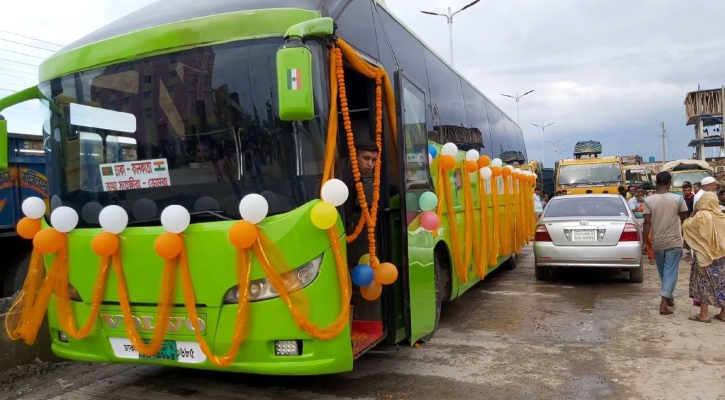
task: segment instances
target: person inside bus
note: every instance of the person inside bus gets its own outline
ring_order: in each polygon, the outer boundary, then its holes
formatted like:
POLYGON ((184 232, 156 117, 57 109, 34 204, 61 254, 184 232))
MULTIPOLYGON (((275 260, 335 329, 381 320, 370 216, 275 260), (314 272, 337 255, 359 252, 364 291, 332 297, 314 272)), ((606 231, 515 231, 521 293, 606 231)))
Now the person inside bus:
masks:
MULTIPOLYGON (((347 165, 341 169, 342 180, 348 188, 349 194, 344 206, 345 219, 344 217, 345 228, 348 235, 353 232, 362 211, 358 201, 358 197, 355 179, 353 173, 353 169, 351 165, 347 165)), ((357 164, 361 177, 371 175, 375 166, 378 156, 378 149, 376 144, 369 140, 361 140, 355 144, 357 164)))

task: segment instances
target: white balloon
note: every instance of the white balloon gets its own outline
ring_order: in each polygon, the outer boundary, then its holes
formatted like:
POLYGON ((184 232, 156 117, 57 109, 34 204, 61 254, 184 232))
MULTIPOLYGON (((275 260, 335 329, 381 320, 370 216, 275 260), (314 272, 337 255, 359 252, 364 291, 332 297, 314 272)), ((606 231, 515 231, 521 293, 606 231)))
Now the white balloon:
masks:
POLYGON ((344 182, 338 179, 331 179, 326 182, 322 187, 321 192, 321 196, 322 200, 332 203, 336 207, 338 207, 345 203, 348 198, 349 194, 349 190, 347 186, 344 182))
POLYGON ((165 208, 162 212, 160 217, 162 226, 166 229, 167 232, 179 234, 185 231, 190 224, 190 215, 188 211, 185 207, 178 205, 172 205, 165 208))
POLYGON ((484 167, 479 169, 480 174, 483 179, 490 179, 492 176, 492 171, 490 167, 484 167))
POLYGON ((465 157, 467 161, 477 161, 480 156, 479 152, 477 150, 473 149, 467 151, 465 157))
POLYGON ((46 211, 46 204, 41 198, 37 197, 30 197, 23 201, 22 206, 22 210, 25 216, 34 219, 38 219, 44 216, 46 211))
POLYGON ((456 145, 456 144, 450 142, 445 144, 444 145, 441 150, 441 154, 454 156, 458 153, 458 149, 456 145))
POLYGON ((516 168, 512 171, 516 174, 521 174, 523 172, 520 168, 516 168))
POLYGON ((501 167, 503 164, 502 160, 500 158, 496 158, 491 161, 491 167, 501 167))
POLYGON ((428 154, 429 160, 429 164, 430 166, 433 162, 433 157, 430 153, 428 154))
POLYGON ((504 167, 504 169, 508 169, 512 173, 514 169, 511 165, 508 165, 504 167))
POLYGON ((127 212, 121 207, 117 205, 111 205, 103 208, 98 217, 99 224, 105 231, 116 234, 120 233, 127 227, 129 218, 127 212))
POLYGON ((62 206, 57 208, 51 213, 50 220, 52 226, 58 231, 63 233, 67 233, 73 230, 77 225, 79 221, 79 217, 77 212, 73 209, 66 206, 62 206))
POLYGON ((263 220, 267 216, 269 207, 267 200, 262 196, 258 194, 249 194, 242 199, 239 205, 239 211, 242 219, 252 223, 257 224, 263 220))

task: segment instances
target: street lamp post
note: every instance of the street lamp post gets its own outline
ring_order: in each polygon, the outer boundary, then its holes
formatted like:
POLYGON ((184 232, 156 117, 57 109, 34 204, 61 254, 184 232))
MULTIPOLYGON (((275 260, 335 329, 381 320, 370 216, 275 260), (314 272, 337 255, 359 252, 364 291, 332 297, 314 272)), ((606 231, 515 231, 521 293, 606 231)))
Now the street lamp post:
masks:
POLYGON ((517 124, 521 125, 520 124, 519 105, 519 99, 533 92, 535 90, 531 90, 519 96, 517 91, 516 95, 500 94, 503 96, 515 99, 516 103, 517 111, 517 124))
POLYGON ((546 141, 546 143, 550 143, 552 146, 554 153, 558 153, 556 149, 556 145, 560 142, 564 140, 563 139, 559 139, 561 140, 551 141, 546 141))
POLYGON ((553 122, 546 125, 531 124, 534 126, 540 127, 542 130, 542 168, 544 167, 545 157, 545 143, 544 138, 545 128, 550 126, 554 124, 556 122, 553 122))
POLYGON ((447 18, 447 22, 449 29, 450 62, 453 67, 453 29, 452 31, 453 23, 453 17, 457 14, 471 7, 479 2, 481 0, 476 0, 457 11, 452 13, 451 7, 448 8, 448 14, 443 14, 427 11, 420 11, 421 13, 429 15, 442 16, 447 18))

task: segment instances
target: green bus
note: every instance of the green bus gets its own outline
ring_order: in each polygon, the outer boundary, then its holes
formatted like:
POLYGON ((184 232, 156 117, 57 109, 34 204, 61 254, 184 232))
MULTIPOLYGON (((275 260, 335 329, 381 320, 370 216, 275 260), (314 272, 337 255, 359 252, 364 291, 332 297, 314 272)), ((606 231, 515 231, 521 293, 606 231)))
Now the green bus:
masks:
MULTIPOLYGON (((437 328, 442 302, 455 300, 497 267, 515 268, 517 254, 533 232, 530 174, 501 164, 501 153, 527 154, 520 127, 450 66, 387 9, 383 0, 159 0, 67 46, 39 66, 39 85, 0 100, 0 110, 33 98, 48 106, 44 134, 51 201, 47 216, 27 204, 30 222, 18 226, 45 257, 38 259, 44 274, 31 267, 22 295, 38 297, 33 308, 10 316, 29 319, 7 329, 13 338, 33 342, 29 321, 47 309, 53 352, 61 358, 94 362, 128 362, 263 374, 304 375, 349 372, 355 359, 377 344, 416 343, 430 339, 437 328), (355 167, 357 143, 375 142, 379 156, 367 176, 355 167), (351 169, 356 180, 343 205, 340 178, 351 169)), ((6 122, 0 118, 0 147, 5 144, 6 122)), ((5 152, 0 148, 0 167, 6 167, 5 152)))

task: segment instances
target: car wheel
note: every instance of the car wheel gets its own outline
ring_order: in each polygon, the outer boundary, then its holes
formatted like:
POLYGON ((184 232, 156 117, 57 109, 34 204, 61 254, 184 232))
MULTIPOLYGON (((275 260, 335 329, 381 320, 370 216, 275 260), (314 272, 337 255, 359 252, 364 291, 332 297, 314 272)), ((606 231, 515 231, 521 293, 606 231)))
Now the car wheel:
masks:
POLYGON ((435 287, 435 305, 436 307, 435 322, 433 331, 420 339, 422 342, 426 342, 430 341, 437 330, 439 323, 444 292, 447 284, 445 277, 445 272, 439 255, 436 251, 434 254, 434 265, 435 287))
POLYGON ((644 272, 643 267, 640 263, 640 267, 634 268, 629 269, 630 278, 630 282, 633 283, 643 283, 644 276, 644 272))
POLYGON ((543 267, 535 266, 535 271, 536 279, 540 281, 545 281, 550 279, 551 275, 550 268, 548 267, 543 267))

